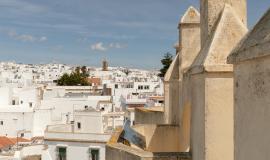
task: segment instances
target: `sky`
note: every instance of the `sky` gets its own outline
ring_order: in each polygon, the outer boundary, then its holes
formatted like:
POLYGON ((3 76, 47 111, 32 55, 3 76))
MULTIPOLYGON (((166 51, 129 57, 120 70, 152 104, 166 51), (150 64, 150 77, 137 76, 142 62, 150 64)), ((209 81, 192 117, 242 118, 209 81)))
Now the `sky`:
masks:
MULTIPOLYGON (((35 64, 55 62, 76 65, 100 66, 103 59, 108 60, 111 66, 120 66, 133 68, 158 69, 161 67, 160 60, 166 52, 176 53, 173 47, 178 40, 178 36, 177 25, 180 18, 191 4, 199 9, 199 0, 0 0, 0 61, 15 61, 19 63, 35 63, 35 64)), ((249 28, 252 28, 270 6, 270 0, 248 0, 248 14, 249 28)))

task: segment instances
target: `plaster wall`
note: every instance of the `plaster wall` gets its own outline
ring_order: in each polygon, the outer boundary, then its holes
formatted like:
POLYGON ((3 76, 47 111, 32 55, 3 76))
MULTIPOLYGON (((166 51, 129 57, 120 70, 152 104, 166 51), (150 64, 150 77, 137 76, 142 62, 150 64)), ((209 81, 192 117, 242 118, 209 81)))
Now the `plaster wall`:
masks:
POLYGON ((116 145, 107 145, 106 148, 106 160, 188 160, 192 159, 188 156, 175 153, 170 153, 172 152, 166 153, 154 153, 141 150, 140 150, 119 144, 114 144, 116 145))
POLYGON ((135 123, 138 124, 164 124, 164 112, 147 111, 143 111, 135 109, 135 123))
POLYGON ((76 113, 74 117, 75 121, 75 132, 78 133, 103 133, 103 118, 101 114, 101 112, 85 112, 87 113, 82 112, 80 113, 76 113), (78 128, 78 123, 82 124, 81 125, 81 128, 78 128))
POLYGON ((233 160, 233 93, 233 82, 232 73, 224 73, 205 73, 197 75, 193 75, 192 80, 193 85, 192 92, 192 142, 193 160, 233 160))
POLYGON ((179 122, 179 98, 180 100, 179 93, 179 80, 172 80, 168 82, 164 82, 164 91, 165 99, 164 104, 165 102, 164 115, 164 120, 166 124, 178 124, 179 122))
POLYGON ((180 25, 180 37, 179 37, 181 42, 180 46, 182 47, 181 52, 181 56, 179 56, 180 60, 179 70, 180 72, 180 78, 182 78, 181 75, 183 72, 189 68, 198 54, 200 50, 200 23, 198 22, 199 23, 185 24, 180 25))
POLYGON ((9 87, 1 87, 0 90, 0 107, 2 107, 10 104, 11 103, 11 99, 12 91, 9 87))
POLYGON ((182 117, 179 122, 180 126, 180 140, 179 138, 180 144, 180 151, 185 152, 189 151, 190 149, 190 137, 191 131, 190 133, 191 127, 191 107, 192 99, 191 95, 192 87, 190 81, 191 83, 191 78, 188 74, 184 74, 181 82, 183 87, 180 88, 180 106, 181 108, 179 113, 180 117, 182 117))
POLYGON ((99 148, 100 150, 100 160, 105 160, 105 144, 93 143, 88 143, 70 142, 52 141, 46 141, 45 143, 47 144, 49 148, 49 152, 52 158, 52 160, 57 160, 57 147, 66 147, 67 149, 67 160, 89 160, 89 149, 92 148, 99 148))
POLYGON ((235 125, 234 123, 235 129, 234 135, 235 139, 235 147, 234 158, 237 160, 252 160, 256 159, 265 160, 269 159, 270 155, 269 149, 270 147, 270 137, 269 139, 270 131, 269 127, 270 115, 270 110, 269 106, 270 102, 270 67, 269 65, 270 61, 269 57, 258 59, 253 59, 250 61, 246 61, 239 63, 235 65, 234 79, 234 87, 235 93, 234 98, 235 106, 234 111, 235 125))
POLYGON ((205 160, 205 110, 205 106, 204 108, 205 102, 205 75, 201 74, 200 75, 192 76, 191 79, 192 86, 191 91, 192 100, 191 105, 192 112, 191 117, 191 141, 192 159, 195 160, 205 160))
POLYGON ((166 125, 135 125, 134 128, 137 132, 145 136, 146 142, 146 151, 155 152, 163 152, 161 153, 168 152, 179 152, 179 148, 180 144, 176 139, 179 139, 179 128, 178 126, 166 125))
MULTIPOLYGON (((32 138, 33 119, 33 113, 31 112, 23 113, 25 112, 0 112, 0 121, 3 121, 3 125, 0 125, 0 135, 5 135, 11 137, 17 137, 17 134, 20 130, 23 130, 30 131, 30 133, 25 133, 25 137, 28 138, 32 138)), ((21 135, 19 134, 18 134, 19 137, 21 135)))
POLYGON ((33 134, 34 138, 36 136, 44 136, 44 133, 46 126, 50 124, 51 125, 55 123, 51 121, 51 110, 35 110, 35 113, 33 115, 33 134))

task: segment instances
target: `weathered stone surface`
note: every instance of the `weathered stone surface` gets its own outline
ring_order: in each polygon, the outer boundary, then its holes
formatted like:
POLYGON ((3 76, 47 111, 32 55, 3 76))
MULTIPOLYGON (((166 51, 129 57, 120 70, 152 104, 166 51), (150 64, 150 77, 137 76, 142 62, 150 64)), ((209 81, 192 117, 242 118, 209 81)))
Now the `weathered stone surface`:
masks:
POLYGON ((146 140, 146 148, 145 150, 152 152, 180 152, 179 148, 180 144, 180 142, 176 140, 179 139, 179 126, 175 125, 135 125, 134 128, 135 131, 139 133, 144 135, 146 140))
POLYGON ((179 72, 180 79, 182 79, 182 75, 191 65, 198 54, 200 50, 200 15, 198 11, 193 7, 191 6, 185 13, 181 20, 179 24, 179 37, 181 49, 181 53, 179 56, 179 72))
POLYGON ((164 116, 164 120, 165 124, 178 124, 179 120, 178 116, 179 106, 179 91, 178 87, 179 83, 179 52, 172 63, 169 68, 165 76, 164 81, 164 93, 165 99, 164 116))
POLYGON ((217 1, 211 0, 207 1, 203 0, 201 5, 206 5, 203 3, 208 3, 203 9, 204 14, 215 14, 210 16, 210 19, 203 19, 206 17, 201 17, 202 25, 208 24, 212 29, 211 30, 201 30, 206 37, 202 37, 202 41, 205 41, 199 54, 190 68, 192 68, 184 75, 184 81, 185 85, 183 91, 186 101, 185 105, 191 107, 191 142, 192 160, 233 160, 233 154, 234 150, 233 143, 233 75, 232 73, 233 69, 232 65, 227 64, 227 57, 237 44, 247 32, 246 26, 236 10, 234 5, 240 1, 235 0, 229 1, 217 1))
POLYGON ((264 160, 268 160, 270 156, 269 147, 270 149, 270 131, 269 127, 270 115, 270 64, 270 9, 267 12, 258 23, 245 37, 228 58, 228 62, 234 64, 234 131, 235 149, 234 156, 235 160, 252 160, 257 159, 264 160))
POLYGON ((235 156, 234 154, 236 160, 252 160, 256 159, 263 160, 268 160, 270 156, 269 147, 270 149, 270 131, 269 127, 270 115, 270 64, 270 57, 264 57, 266 58, 255 59, 248 61, 241 62, 234 65, 235 69, 234 78, 235 78, 234 87, 234 102, 235 106, 234 113, 234 121, 235 130, 234 134, 235 140, 235 156))
POLYGON ((106 160, 191 160, 191 158, 190 153, 184 153, 178 152, 180 153, 170 152, 164 153, 158 152, 154 153, 136 149, 134 148, 128 147, 122 144, 116 144, 112 145, 107 145, 106 148, 106 160))
POLYGON ((270 51, 270 8, 266 13, 261 19, 258 23, 245 37, 228 58, 228 62, 231 63, 236 63, 247 60, 251 60, 255 58, 261 58, 259 57, 269 56, 270 54, 269 49, 270 51))
POLYGON ((190 6, 182 17, 179 24, 180 25, 179 27, 180 29, 181 25, 186 24, 190 24, 199 23, 200 21, 200 13, 192 6, 190 6))
POLYGON ((227 57, 233 49, 248 31, 246 26, 243 23, 237 16, 237 15, 231 6, 226 4, 218 22, 214 27, 215 28, 213 34, 209 38, 203 47, 198 56, 194 62, 191 68, 193 73, 201 72, 205 70, 206 71, 216 71, 214 70, 221 71, 225 69, 230 69, 227 71, 232 71, 232 67, 225 68, 225 65, 227 65, 227 57))
POLYGON ((179 124, 182 117, 180 116, 184 108, 181 107, 181 95, 182 86, 181 81, 183 73, 188 70, 188 69, 198 54, 200 49, 200 14, 195 8, 191 6, 187 10, 184 15, 181 19, 179 25, 179 39, 181 40, 179 46, 181 46, 181 51, 177 55, 174 60, 167 72, 165 76, 164 82, 165 94, 165 112, 164 118, 166 124, 179 124))
MULTIPOLYGON (((162 110, 153 110, 149 108, 136 108, 135 111, 135 123, 138 124, 166 124, 164 120, 164 110, 162 106, 162 110)), ((160 107, 156 107, 154 108, 158 108, 160 107)))
POLYGON ((190 152, 190 114, 191 108, 190 103, 187 99, 189 89, 186 89, 189 87, 186 81, 182 76, 187 72, 197 56, 201 48, 200 41, 201 41, 200 36, 201 31, 200 30, 200 15, 198 11, 194 7, 190 7, 186 12, 185 16, 181 20, 179 27, 179 32, 180 37, 179 38, 182 46, 181 55, 179 58, 180 63, 179 66, 180 77, 179 90, 179 113, 178 111, 180 130, 180 136, 179 140, 180 144, 180 151, 185 152, 190 152), (192 21, 189 19, 193 19, 192 21))
POLYGON ((246 0, 201 0, 201 18, 202 16, 201 25, 201 33, 202 31, 201 38, 201 42, 202 46, 204 46, 207 40, 214 30, 215 26, 219 19, 225 5, 225 4, 229 4, 232 7, 240 21, 245 25, 247 25, 247 4, 246 0))
POLYGON ((179 64, 179 54, 182 54, 180 53, 178 54, 177 54, 170 66, 165 75, 164 80, 166 82, 168 82, 174 80, 179 80, 179 66, 178 68, 179 64))

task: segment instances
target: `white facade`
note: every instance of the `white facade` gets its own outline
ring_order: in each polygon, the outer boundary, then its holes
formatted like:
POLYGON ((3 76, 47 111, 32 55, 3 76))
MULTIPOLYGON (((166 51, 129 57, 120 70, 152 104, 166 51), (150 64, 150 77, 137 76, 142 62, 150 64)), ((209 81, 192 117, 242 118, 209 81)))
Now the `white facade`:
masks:
POLYGON ((106 142, 110 139, 111 133, 107 133, 106 129, 108 126, 103 124, 107 124, 101 112, 93 109, 85 109, 87 110, 76 111, 74 115, 74 121, 72 124, 68 124, 56 125, 48 126, 45 133, 45 143, 48 145, 50 154, 53 160, 57 160, 58 156, 64 156, 69 160, 77 159, 84 160, 89 160, 93 156, 98 156, 98 159, 92 159, 95 160, 105 160, 105 146, 106 142), (96 153, 91 153, 94 149, 96 153), (64 153, 60 152, 64 150, 64 153))
MULTIPOLYGON (((45 136, 45 141, 49 147, 48 152, 52 160, 54 160, 58 153, 56 152, 59 147, 66 147, 67 159, 89 159, 91 149, 95 151, 98 150, 100 156, 100 160, 105 160, 105 145, 115 128, 123 125, 124 121, 124 111, 127 104, 140 102, 147 104, 151 96, 163 96, 163 83, 155 72, 135 69, 128 70, 120 67, 109 67, 109 71, 104 71, 100 68, 93 68, 87 67, 89 74, 89 78, 100 78, 101 84, 97 86, 56 86, 55 81, 65 73, 70 73, 74 71, 75 67, 59 64, 32 65, 18 64, 11 62, 0 62, 0 135, 11 137, 24 137, 30 139, 34 137, 41 137, 45 136)), ((131 119, 134 119, 134 115, 132 115, 131 119)), ((30 147, 28 150, 35 149, 30 147)))

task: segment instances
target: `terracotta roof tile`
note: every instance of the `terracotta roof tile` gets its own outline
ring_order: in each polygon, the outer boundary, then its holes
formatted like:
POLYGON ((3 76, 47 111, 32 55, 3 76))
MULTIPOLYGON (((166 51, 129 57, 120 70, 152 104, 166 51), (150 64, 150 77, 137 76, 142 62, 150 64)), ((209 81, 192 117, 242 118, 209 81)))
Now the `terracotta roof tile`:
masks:
POLYGON ((14 142, 9 139, 9 138, 4 136, 0 136, 0 149, 3 148, 11 146, 15 144, 14 142))

